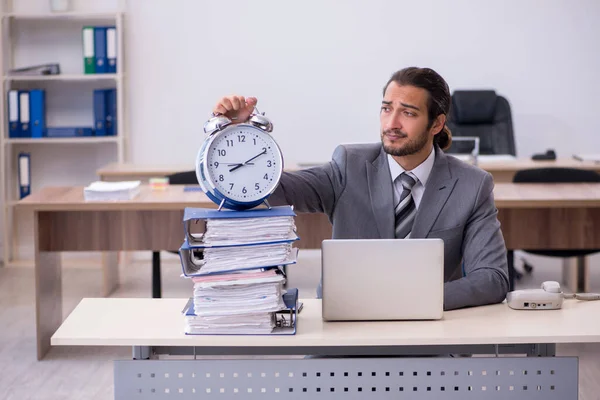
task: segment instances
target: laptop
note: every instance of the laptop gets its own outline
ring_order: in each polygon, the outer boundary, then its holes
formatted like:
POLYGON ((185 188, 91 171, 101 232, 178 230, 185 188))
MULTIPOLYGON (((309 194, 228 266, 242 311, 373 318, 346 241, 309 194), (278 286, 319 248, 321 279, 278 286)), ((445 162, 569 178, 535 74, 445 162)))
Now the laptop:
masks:
POLYGON ((411 320, 430 320, 441 319, 443 314, 444 240, 433 238, 431 239, 353 239, 323 240, 322 245, 322 318, 327 321, 411 320))

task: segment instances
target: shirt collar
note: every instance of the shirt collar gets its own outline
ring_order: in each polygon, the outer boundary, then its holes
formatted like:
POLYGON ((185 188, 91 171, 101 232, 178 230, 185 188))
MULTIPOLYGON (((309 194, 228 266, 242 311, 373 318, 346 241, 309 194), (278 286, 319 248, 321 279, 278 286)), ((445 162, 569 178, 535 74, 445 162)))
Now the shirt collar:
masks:
MULTIPOLYGON (((435 158, 435 150, 436 149, 432 148, 431 152, 425 161, 424 161, 411 171, 407 171, 409 172, 420 181, 422 185, 425 186, 430 174, 434 164, 435 158)), ((404 172, 406 172, 402 166, 396 162, 390 154, 387 154, 389 167, 391 175, 392 181, 393 183, 397 177, 404 172)))

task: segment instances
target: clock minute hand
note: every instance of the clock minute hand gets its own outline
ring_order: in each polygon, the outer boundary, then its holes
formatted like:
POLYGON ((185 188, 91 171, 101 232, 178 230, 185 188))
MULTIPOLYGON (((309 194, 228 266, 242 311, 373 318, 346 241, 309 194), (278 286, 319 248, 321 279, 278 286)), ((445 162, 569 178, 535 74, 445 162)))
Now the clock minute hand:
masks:
POLYGON ((250 162, 251 161, 257 158, 262 155, 263 155, 267 153, 267 149, 265 148, 263 151, 255 156, 244 162, 244 164, 249 164, 250 162))
POLYGON ((245 165, 252 165, 254 164, 249 162, 257 158, 262 155, 266 154, 267 152, 266 148, 265 150, 264 150, 260 153, 244 162, 243 164, 238 164, 234 167, 229 170, 229 172, 232 172, 239 168, 240 168, 245 165))

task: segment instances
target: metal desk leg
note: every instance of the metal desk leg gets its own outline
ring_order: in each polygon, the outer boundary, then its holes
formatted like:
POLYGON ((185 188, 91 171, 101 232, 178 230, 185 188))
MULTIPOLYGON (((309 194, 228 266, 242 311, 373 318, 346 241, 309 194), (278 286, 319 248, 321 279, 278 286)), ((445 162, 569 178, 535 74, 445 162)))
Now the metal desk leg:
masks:
POLYGON ((132 358, 135 360, 147 360, 151 358, 152 350, 153 349, 149 346, 133 346, 132 351, 132 358))
POLYGON ((152 298, 162 298, 161 287, 161 267, 160 252, 155 250, 152 254, 152 298))

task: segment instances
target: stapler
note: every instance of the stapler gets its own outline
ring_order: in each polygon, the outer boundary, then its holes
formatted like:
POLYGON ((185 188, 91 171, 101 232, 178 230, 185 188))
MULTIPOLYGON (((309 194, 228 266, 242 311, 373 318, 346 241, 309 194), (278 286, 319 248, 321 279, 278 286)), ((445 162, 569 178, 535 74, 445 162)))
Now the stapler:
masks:
POLYGON ((532 156, 532 160, 540 161, 541 160, 556 160, 556 154, 554 150, 550 149, 549 149, 544 153, 535 154, 532 156))

